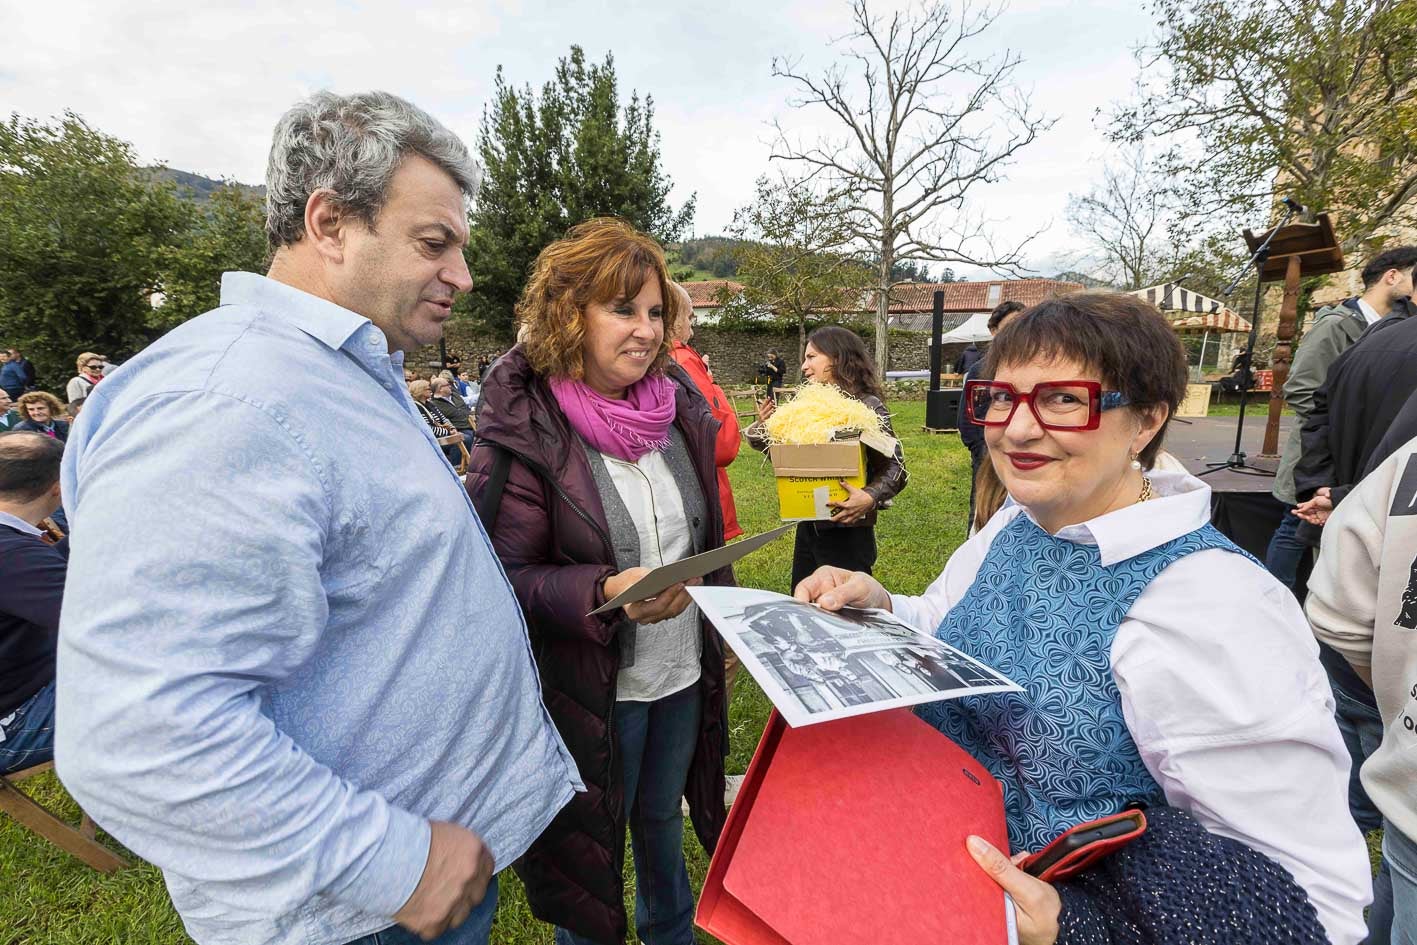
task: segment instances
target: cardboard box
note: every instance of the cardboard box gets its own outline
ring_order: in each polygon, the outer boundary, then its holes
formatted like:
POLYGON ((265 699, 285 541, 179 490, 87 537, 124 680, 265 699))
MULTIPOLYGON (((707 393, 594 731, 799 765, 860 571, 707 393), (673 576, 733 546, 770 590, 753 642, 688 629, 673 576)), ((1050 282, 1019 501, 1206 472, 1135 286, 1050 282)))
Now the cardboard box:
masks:
POLYGON ((781 521, 829 520, 832 510, 827 503, 847 499, 847 491, 839 484, 843 479, 858 488, 864 487, 866 480, 865 447, 858 441, 804 445, 772 445, 769 451, 776 479, 781 521))
POLYGON ((840 484, 843 480, 858 488, 863 488, 866 482, 866 447, 888 456, 893 454, 899 441, 881 434, 869 434, 829 443, 794 445, 781 444, 768 447, 776 479, 781 521, 807 521, 830 520, 832 510, 827 503, 846 500, 847 492, 840 484))

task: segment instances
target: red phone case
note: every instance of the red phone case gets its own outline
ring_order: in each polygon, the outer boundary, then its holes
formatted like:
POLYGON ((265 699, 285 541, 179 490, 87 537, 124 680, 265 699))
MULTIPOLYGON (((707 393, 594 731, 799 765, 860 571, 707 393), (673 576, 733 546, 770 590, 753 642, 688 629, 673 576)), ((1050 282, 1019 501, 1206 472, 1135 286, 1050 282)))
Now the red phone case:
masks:
POLYGON ((1133 829, 1122 835, 1093 842, 1066 854, 1037 877, 1047 882, 1066 880, 1085 870, 1099 860, 1145 833, 1147 822, 1142 810, 1130 809, 1119 813, 1074 826, 1063 833, 1042 850, 1029 856, 1018 865, 1027 872, 1029 865, 1042 859, 1073 834, 1115 822, 1128 821, 1133 822, 1133 829))

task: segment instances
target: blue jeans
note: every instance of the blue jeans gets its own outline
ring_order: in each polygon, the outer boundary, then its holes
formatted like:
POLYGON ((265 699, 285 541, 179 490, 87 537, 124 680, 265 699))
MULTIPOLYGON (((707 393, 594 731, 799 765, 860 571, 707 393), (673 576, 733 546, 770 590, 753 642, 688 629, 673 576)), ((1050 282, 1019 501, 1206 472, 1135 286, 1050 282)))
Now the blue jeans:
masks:
POLYGON ((485 898, 462 925, 445 933, 428 943, 415 934, 397 926, 392 927, 348 943, 348 945, 487 945, 496 911, 498 896, 497 879, 495 875, 489 885, 485 898))
MULTIPOLYGON (((693 945, 693 897, 683 853, 683 819, 681 803, 698 736, 701 711, 700 689, 697 683, 680 692, 652 702, 616 702, 614 711, 617 740, 623 768, 625 808, 630 830, 637 883, 635 921, 638 938, 649 945, 693 945)), ((598 945, 590 940, 562 928, 556 928, 555 945, 598 945)))
MULTIPOLYGON (((1335 718, 1351 759, 1349 790, 1349 810, 1363 834, 1384 827, 1382 816, 1361 785, 1360 768, 1381 743, 1384 732, 1383 722, 1377 710, 1366 701, 1366 696, 1349 692, 1340 678, 1330 676, 1331 687, 1335 698, 1335 718)), ((1374 880, 1374 899, 1368 911, 1368 937, 1364 945, 1388 945, 1393 911, 1392 881, 1388 862, 1384 856, 1374 880)))
POLYGON ((1390 865, 1394 916, 1391 931, 1391 942, 1395 945, 1417 945, 1417 844, 1389 823, 1385 826, 1383 845, 1384 863, 1390 865))
POLYGON ((1367 833, 1383 826, 1383 818, 1363 788, 1360 778, 1360 768, 1383 741, 1384 725, 1379 712, 1361 696, 1347 690, 1341 680, 1331 677, 1330 681, 1335 700, 1335 717, 1352 762, 1349 785, 1349 809, 1361 831, 1367 833))
POLYGON ((1283 518, 1272 537, 1266 553, 1265 567, 1272 575, 1293 592, 1297 579, 1298 568, 1305 555, 1310 552, 1310 547, 1297 539, 1297 530, 1300 520, 1291 513, 1296 506, 1285 505, 1283 518))
POLYGON ((51 682, 20 706, 9 723, 2 728, 4 739, 0 744, 0 774, 7 774, 53 760, 55 699, 55 684, 51 682))

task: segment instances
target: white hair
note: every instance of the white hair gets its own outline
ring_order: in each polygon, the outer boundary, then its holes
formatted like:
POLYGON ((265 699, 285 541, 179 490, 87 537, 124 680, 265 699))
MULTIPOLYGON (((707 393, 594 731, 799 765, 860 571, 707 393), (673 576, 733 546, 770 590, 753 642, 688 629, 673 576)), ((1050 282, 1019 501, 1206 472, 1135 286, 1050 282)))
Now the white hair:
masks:
POLYGON ((417 154, 449 173, 466 196, 473 197, 480 182, 480 169, 461 140, 429 114, 404 100, 385 92, 375 91, 342 96, 323 90, 285 112, 275 129, 266 178, 267 234, 272 249, 294 244, 304 236, 304 214, 310 195, 319 190, 331 190, 339 207, 372 227, 385 199, 392 179, 406 155, 417 154))

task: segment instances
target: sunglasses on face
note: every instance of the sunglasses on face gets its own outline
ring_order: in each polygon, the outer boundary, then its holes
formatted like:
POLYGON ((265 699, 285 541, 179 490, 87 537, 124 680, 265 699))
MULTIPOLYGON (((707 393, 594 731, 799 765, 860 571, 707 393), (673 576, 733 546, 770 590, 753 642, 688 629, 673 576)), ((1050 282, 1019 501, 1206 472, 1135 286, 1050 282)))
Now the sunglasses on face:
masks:
POLYGON ((1019 391, 1012 384, 996 381, 972 380, 965 383, 965 395, 968 419, 982 426, 1004 426, 1010 423, 1020 403, 1026 403, 1041 427, 1051 430, 1084 431, 1097 429, 1103 412, 1131 403, 1120 391, 1103 391, 1100 382, 1087 380, 1066 380, 1038 383, 1030 391, 1019 391))

